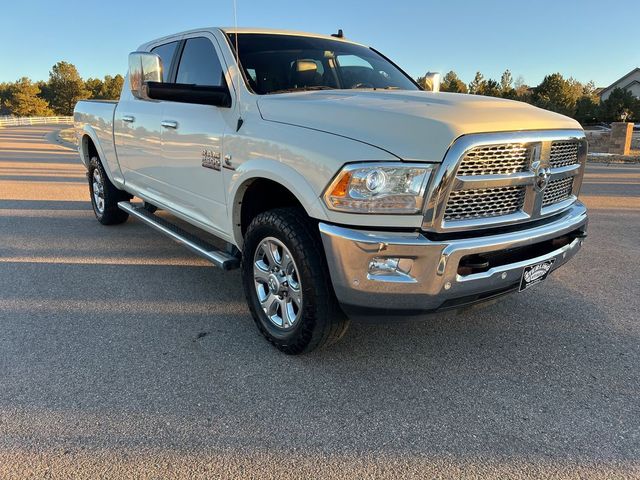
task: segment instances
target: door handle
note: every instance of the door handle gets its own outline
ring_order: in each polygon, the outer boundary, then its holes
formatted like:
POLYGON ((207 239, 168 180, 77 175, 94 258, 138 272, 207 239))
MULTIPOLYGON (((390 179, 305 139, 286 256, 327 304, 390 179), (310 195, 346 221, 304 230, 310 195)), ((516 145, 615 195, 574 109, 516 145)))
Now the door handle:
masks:
POLYGON ((122 117, 122 121, 130 123, 132 123, 135 121, 135 117, 130 115, 125 115, 122 117))
POLYGON ((169 121, 165 120, 161 122, 162 127, 174 129, 177 129, 178 127, 178 122, 176 121, 169 121))

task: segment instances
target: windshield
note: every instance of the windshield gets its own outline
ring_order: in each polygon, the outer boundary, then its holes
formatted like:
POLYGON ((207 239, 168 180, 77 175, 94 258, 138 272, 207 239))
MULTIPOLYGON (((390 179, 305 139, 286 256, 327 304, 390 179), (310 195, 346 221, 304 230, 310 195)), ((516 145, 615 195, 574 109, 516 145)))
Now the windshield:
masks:
MULTIPOLYGON (((290 35, 239 33, 238 38, 238 46, 240 61, 251 89, 258 94, 269 94, 303 90, 342 89, 387 89, 418 90, 417 86, 407 75, 385 58, 369 48, 336 40, 290 35)), ((227 35, 231 45, 235 47, 235 34, 231 33, 227 35)))

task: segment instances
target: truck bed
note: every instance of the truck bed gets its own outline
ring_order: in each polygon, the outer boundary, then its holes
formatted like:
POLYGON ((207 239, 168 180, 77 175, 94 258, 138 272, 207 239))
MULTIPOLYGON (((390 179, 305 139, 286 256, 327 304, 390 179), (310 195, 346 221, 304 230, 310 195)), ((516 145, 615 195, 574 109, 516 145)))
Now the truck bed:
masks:
MULTIPOLYGON (((119 174, 120 170, 115 150, 113 131, 113 123, 115 110, 118 102, 114 100, 82 100, 77 103, 74 110, 74 124, 77 135, 80 139, 84 134, 88 134, 92 139, 101 157, 108 163, 110 171, 114 174, 119 174)), ((87 168, 90 158, 87 156, 83 156, 82 160, 87 168)))

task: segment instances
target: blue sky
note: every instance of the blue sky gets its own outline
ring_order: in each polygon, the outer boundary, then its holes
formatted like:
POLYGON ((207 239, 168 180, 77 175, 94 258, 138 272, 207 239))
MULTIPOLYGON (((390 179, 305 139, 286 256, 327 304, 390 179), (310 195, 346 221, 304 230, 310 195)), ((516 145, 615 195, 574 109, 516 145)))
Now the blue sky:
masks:
MULTIPOLYGON (((638 35, 640 0, 621 0, 614 2, 583 0, 531 0, 525 1, 487 0, 481 1, 387 0, 356 1, 342 0, 238 0, 238 25, 257 26, 331 33, 342 27, 348 38, 373 46, 384 53, 415 77, 429 70, 445 73, 453 68, 465 82, 469 82, 477 70, 497 80, 507 67, 515 78, 521 75, 528 84, 535 85, 547 74, 558 71, 584 82, 594 80, 598 86, 606 86, 640 64, 640 39, 638 35)), ((157 37, 196 27, 233 25, 233 0, 156 0, 152 1, 25 0, 8 2, 1 7, 0 81, 13 81, 25 75, 35 80, 47 78, 51 66, 60 59, 74 63, 84 78, 125 72, 128 53, 144 42, 157 37)))

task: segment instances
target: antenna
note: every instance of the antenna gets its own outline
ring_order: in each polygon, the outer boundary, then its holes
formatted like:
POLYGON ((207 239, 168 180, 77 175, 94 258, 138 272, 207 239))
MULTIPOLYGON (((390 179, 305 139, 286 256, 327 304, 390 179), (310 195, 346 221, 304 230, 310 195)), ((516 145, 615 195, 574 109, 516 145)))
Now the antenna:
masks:
POLYGON ((237 79, 237 83, 236 92, 238 107, 238 111, 239 119, 238 117, 237 127, 236 131, 239 131, 243 123, 242 115, 241 98, 241 75, 242 75, 239 56, 238 39, 238 33, 237 10, 237 0, 233 0, 234 14, 235 38, 235 53, 236 57, 237 79))
POLYGON ((344 38, 343 30, 342 29, 338 29, 338 32, 333 34, 330 35, 337 38, 344 38))

